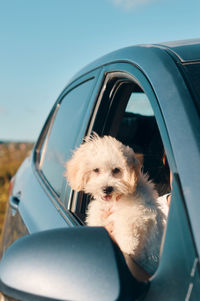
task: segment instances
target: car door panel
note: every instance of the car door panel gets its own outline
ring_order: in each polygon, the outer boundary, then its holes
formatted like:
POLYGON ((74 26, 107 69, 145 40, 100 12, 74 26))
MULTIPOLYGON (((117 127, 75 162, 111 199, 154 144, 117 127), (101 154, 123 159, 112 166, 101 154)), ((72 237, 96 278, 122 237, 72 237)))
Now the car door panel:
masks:
POLYGON ((61 227, 66 226, 66 222, 63 218, 59 212, 59 206, 55 207, 53 201, 50 201, 50 193, 44 191, 44 185, 43 187, 35 174, 33 168, 30 168, 29 160, 32 160, 28 158, 21 167, 18 172, 15 180, 17 184, 13 187, 13 195, 21 194, 19 203, 18 208, 18 212, 25 224, 29 232, 31 233, 44 230, 49 229, 56 227, 61 227))
POLYGON ((199 280, 200 282, 198 267, 199 263, 194 243, 186 209, 184 203, 183 195, 181 191, 180 183, 177 175, 173 175, 174 179, 173 183, 172 198, 168 221, 168 225, 166 230, 165 241, 163 247, 161 259, 157 272, 152 280, 150 289, 148 294, 146 300, 155 300, 156 296, 158 296, 163 300, 199 300, 200 296, 200 291, 199 280))

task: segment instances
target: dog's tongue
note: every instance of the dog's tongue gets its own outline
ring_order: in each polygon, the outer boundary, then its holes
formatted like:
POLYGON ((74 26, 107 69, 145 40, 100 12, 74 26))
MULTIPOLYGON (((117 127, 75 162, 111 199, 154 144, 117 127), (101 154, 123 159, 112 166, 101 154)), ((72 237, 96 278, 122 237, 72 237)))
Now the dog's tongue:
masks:
POLYGON ((111 199, 112 197, 112 195, 110 194, 103 197, 103 199, 107 201, 111 199))

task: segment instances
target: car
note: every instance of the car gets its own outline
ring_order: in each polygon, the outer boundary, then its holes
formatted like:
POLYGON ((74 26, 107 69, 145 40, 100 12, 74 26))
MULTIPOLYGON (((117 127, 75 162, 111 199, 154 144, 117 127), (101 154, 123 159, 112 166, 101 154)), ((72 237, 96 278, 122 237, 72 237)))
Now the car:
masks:
POLYGON ((11 183, 8 212, 6 216, 1 247, 3 255, 0 264, 0 290, 6 298, 14 300, 123 300, 177 300, 200 300, 199 256, 200 252, 200 204, 199 200, 200 164, 200 39, 157 44, 137 45, 118 50, 106 55, 85 67, 73 77, 58 98, 50 113, 31 154, 22 164, 11 183), (130 263, 125 260, 122 253, 103 227, 86 227, 85 222, 85 212, 91 197, 81 192, 74 192, 67 182, 65 176, 65 162, 69 160, 73 150, 80 146, 84 138, 94 132, 101 136, 110 135, 133 148, 143 166, 143 170, 154 183, 159 196, 171 195, 171 199, 167 224, 160 249, 160 259, 158 268, 153 275, 147 275, 146 271, 135 262, 130 263))

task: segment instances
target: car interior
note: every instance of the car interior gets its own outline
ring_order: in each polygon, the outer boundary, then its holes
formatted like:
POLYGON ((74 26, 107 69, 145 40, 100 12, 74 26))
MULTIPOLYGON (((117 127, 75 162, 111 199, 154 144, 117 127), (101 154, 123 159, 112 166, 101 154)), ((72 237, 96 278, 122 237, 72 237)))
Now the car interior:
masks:
POLYGON ((148 173, 149 177, 154 183, 159 196, 169 193, 171 191, 170 184, 170 172, 168 162, 156 120, 150 101, 140 86, 132 81, 132 82, 123 79, 117 81, 116 84, 115 90, 110 93, 110 110, 105 122, 105 125, 100 135, 110 135, 116 138, 133 149, 142 164, 144 173, 148 173))
MULTIPOLYGON (((101 106, 98 111, 93 127, 93 130, 102 136, 105 135, 110 135, 116 138, 124 144, 127 145, 133 149, 141 163, 143 172, 148 174, 150 180, 152 180, 160 197, 171 192, 170 183, 170 171, 159 130, 150 102, 141 87, 132 81, 111 79, 112 84, 108 81, 106 85, 105 93, 101 97, 101 106), (105 116, 103 122, 101 116, 105 116), (99 130, 100 126, 101 123, 101 130, 99 130)), ((84 223, 86 209, 92 197, 79 192, 76 211, 81 221, 84 223)), ((132 264, 126 260, 130 269, 135 271, 136 267, 131 268, 132 264)))
MULTIPOLYGON (((98 133, 100 136, 109 135, 115 137, 124 144, 129 146, 133 149, 141 163, 143 172, 148 174, 150 180, 152 180, 154 184, 159 196, 167 194, 171 192, 170 183, 170 171, 159 130, 150 102, 141 87, 132 81, 123 78, 113 78, 111 75, 111 79, 106 82, 106 88, 104 94, 100 96, 101 98, 101 103, 93 125, 93 131, 98 133), (101 130, 99 129, 101 123, 101 130)), ((85 219, 85 212, 91 197, 79 192, 76 209, 76 214, 82 223, 85 219)))
POLYGON ((142 164, 144 173, 148 173, 149 177, 154 183, 159 196, 166 194, 170 192, 169 177, 169 168, 161 139, 155 118, 154 116, 143 116, 139 114, 130 113, 125 112, 119 131, 117 138, 119 140, 124 144, 130 146, 134 150, 142 164))

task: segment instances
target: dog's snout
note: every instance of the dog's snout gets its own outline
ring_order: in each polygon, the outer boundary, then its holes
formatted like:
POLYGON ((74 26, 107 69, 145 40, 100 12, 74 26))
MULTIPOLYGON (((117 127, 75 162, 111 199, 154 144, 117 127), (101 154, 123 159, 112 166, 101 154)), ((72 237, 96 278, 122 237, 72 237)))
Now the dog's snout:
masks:
POLYGON ((114 188, 111 186, 107 186, 103 188, 103 192, 106 194, 111 194, 113 192, 114 188))

